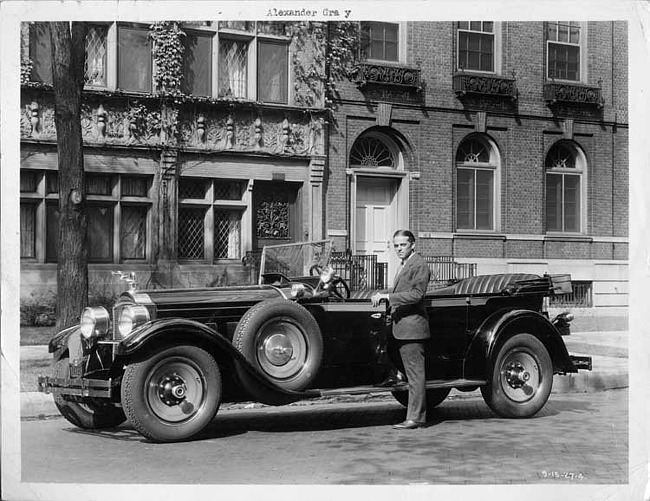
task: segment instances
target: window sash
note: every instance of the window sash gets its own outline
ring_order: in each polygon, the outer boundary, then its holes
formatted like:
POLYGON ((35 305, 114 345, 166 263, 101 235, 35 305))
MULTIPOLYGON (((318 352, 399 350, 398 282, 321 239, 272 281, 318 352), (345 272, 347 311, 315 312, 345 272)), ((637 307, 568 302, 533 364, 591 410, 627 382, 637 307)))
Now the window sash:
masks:
POLYGON ((494 72, 495 62, 494 64, 495 56, 494 44, 495 46, 494 34, 459 30, 458 35, 458 65, 459 69, 468 70, 490 72, 494 72))
POLYGON ((20 204, 20 258, 36 258, 36 212, 37 206, 34 204, 20 204))
POLYGON ((457 168, 457 229, 484 230, 494 230, 494 171, 481 169, 457 168))
POLYGON ((88 216, 88 227, 92 229, 88 234, 88 251, 89 260, 95 262, 113 262, 113 205, 89 205, 87 214, 88 216))
POLYGON ((288 102, 288 47, 285 43, 281 43, 262 41, 258 41, 258 100, 262 102, 285 104, 288 102))
POLYGON ((152 51, 147 29, 123 26, 118 26, 117 32, 118 40, 118 88, 121 90, 152 93, 152 51))
POLYGON ((580 81, 580 47, 571 45, 549 42, 548 45, 548 78, 555 79, 575 81, 580 81))
POLYGON ((136 206, 122 205, 120 225, 121 237, 120 242, 122 259, 142 260, 146 259, 147 235, 147 213, 148 211, 146 206, 136 206))
POLYGON ((29 54, 33 64, 31 76, 31 80, 48 84, 53 84, 52 69, 52 62, 51 43, 49 25, 43 22, 35 22, 30 27, 29 54))
POLYGON ((214 209, 214 259, 240 259, 241 250, 241 221, 242 215, 241 211, 236 210, 218 209, 214 209))
POLYGON ((85 84, 90 86, 107 87, 107 44, 108 26, 102 25, 89 25, 85 42, 85 84))
POLYGON ((235 40, 222 39, 219 44, 219 87, 218 96, 223 97, 248 98, 248 42, 235 40))
POLYGON ((546 178, 546 221, 547 231, 568 232, 580 232, 581 206, 581 191, 580 187, 581 179, 578 175, 547 173, 546 178))
POLYGON ((183 62, 184 68, 183 89, 185 93, 197 96, 212 96, 212 52, 213 34, 209 35, 188 31, 185 38, 185 50, 183 62))
POLYGON ((179 207, 177 236, 178 242, 178 248, 177 252, 179 260, 205 260, 205 225, 206 209, 202 208, 197 208, 179 207))
POLYGON ((399 61, 399 25, 394 23, 367 22, 362 24, 362 48, 364 55, 367 59, 390 61, 399 61))

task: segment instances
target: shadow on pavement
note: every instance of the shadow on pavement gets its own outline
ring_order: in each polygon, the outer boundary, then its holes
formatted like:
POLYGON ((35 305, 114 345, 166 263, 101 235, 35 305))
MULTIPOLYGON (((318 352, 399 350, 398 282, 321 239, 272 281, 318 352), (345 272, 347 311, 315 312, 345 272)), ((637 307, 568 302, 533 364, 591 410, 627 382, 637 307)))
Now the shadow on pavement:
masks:
MULTIPOLYGON (((350 404, 333 406, 293 407, 279 407, 222 412, 218 414, 214 421, 190 441, 225 438, 252 432, 284 433, 321 431, 373 427, 377 426, 388 427, 403 420, 405 416, 405 409, 392 403, 376 405, 350 404)), ((426 429, 445 422, 460 422, 510 420, 495 415, 482 400, 473 398, 447 401, 429 412, 426 429)), ((543 409, 534 416, 523 420, 536 420, 558 415, 566 412, 589 413, 593 412, 593 405, 571 399, 563 399, 556 396, 548 401, 543 409)), ((126 441, 149 442, 127 423, 118 427, 104 430, 85 430, 72 427, 65 428, 69 433, 99 436, 115 440, 126 441)))

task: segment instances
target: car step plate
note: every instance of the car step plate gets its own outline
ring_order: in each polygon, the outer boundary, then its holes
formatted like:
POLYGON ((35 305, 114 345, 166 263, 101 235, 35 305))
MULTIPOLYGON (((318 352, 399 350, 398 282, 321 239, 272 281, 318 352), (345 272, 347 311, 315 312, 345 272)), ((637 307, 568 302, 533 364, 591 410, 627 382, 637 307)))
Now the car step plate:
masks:
MULTIPOLYGON (((349 395, 354 394, 381 393, 385 393, 397 390, 408 390, 408 383, 400 383, 393 386, 383 387, 368 385, 343 388, 329 389, 323 389, 319 390, 321 396, 349 395)), ((465 387, 486 385, 487 381, 483 380, 455 379, 457 380, 429 380, 426 384, 427 389, 465 387)))

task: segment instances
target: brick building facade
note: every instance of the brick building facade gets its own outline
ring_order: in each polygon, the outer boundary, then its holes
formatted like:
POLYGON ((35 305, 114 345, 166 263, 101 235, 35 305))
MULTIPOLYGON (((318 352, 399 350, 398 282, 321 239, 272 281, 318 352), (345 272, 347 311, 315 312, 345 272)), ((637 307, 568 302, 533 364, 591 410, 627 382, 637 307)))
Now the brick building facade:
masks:
POLYGON ((456 262, 475 262, 479 273, 526 271, 530 272, 571 273, 578 286, 591 296, 588 301, 595 306, 627 306, 628 215, 627 27, 625 22, 408 22, 400 23, 360 23, 368 40, 366 57, 356 82, 342 84, 329 139, 326 228, 338 247, 351 249, 352 253, 378 252, 394 270, 387 244, 394 227, 410 227, 419 238, 418 249, 425 255, 451 255, 456 262))

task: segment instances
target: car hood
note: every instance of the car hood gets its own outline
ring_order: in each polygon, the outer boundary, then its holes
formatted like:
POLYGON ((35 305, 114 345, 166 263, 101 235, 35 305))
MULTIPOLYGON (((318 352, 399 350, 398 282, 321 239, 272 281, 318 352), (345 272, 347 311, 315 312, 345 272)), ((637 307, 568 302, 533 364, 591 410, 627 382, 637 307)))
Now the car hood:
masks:
POLYGON ((190 318, 205 322, 215 318, 226 318, 230 316, 241 316, 242 312, 240 309, 247 309, 252 305, 267 299, 275 299, 283 297, 279 289, 268 285, 190 289, 161 289, 141 291, 131 291, 123 293, 122 300, 126 302, 133 302, 147 306, 154 306, 157 318, 173 317, 190 318))

